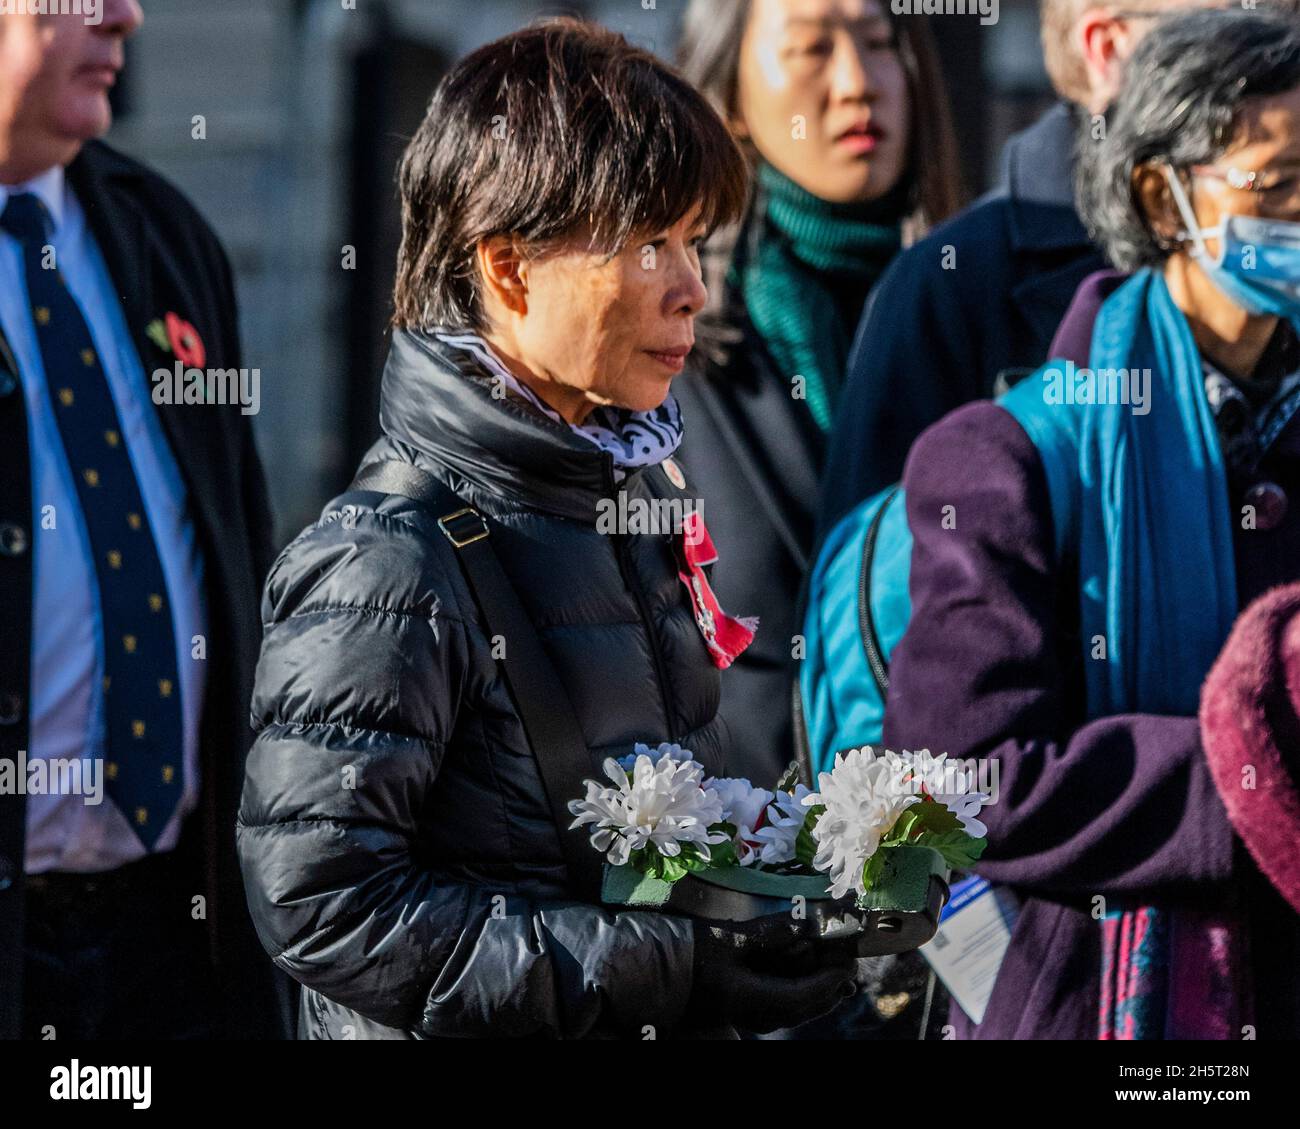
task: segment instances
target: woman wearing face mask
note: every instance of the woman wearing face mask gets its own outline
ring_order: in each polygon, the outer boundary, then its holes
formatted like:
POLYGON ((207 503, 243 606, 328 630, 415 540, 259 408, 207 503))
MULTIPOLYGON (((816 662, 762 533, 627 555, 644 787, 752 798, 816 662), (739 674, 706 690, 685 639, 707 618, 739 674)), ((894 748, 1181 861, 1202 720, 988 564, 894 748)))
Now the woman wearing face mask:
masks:
POLYGON ((1298 602, 1294 589, 1253 600, 1300 575, 1300 34, 1294 19, 1237 12, 1197 12, 1161 22, 1135 53, 1102 141, 1080 140, 1080 210, 1113 262, 1132 277, 1095 276, 1082 286, 1058 336, 1055 359, 999 402, 964 407, 927 431, 914 447, 903 482, 912 537, 912 620, 891 661, 885 744, 997 761, 999 799, 985 810, 989 847, 975 870, 1019 895, 1020 911, 981 1023, 952 1008, 958 1038, 1223 1038, 1300 1036, 1300 757, 1300 632, 1285 630, 1298 602))
POLYGON ((795 755, 790 700, 799 652, 797 605, 810 551, 819 476, 848 351, 870 288, 902 245, 954 210, 959 202, 956 153, 943 87, 924 19, 892 16, 887 0, 694 0, 687 12, 680 56, 683 71, 722 111, 756 167, 756 189, 743 224, 711 240, 704 264, 713 302, 699 317, 697 351, 677 391, 690 424, 682 458, 706 500, 708 522, 721 555, 715 580, 723 606, 760 620, 757 638, 723 679, 722 714, 733 737, 732 769, 758 782, 771 783, 795 755))
MULTIPOLYGON (((689 84, 615 34, 569 20, 526 29, 477 51, 445 76, 401 164, 404 236, 397 273, 393 343, 383 382, 380 439, 356 483, 279 556, 265 587, 265 633, 252 706, 258 736, 248 760, 237 838, 253 920, 276 964, 302 983, 302 1038, 666 1037, 736 1025, 765 1031, 821 1013, 852 989, 847 967, 788 977, 751 968, 734 937, 667 914, 618 912, 599 905, 600 858, 565 808, 608 758, 624 758, 639 744, 681 743, 714 776, 722 774, 726 731, 717 718, 719 655, 695 621, 707 577, 685 561, 696 528, 622 529, 616 516, 683 498, 673 457, 681 419, 670 392, 706 299, 696 248, 713 225, 734 219, 745 201, 746 167, 724 125, 689 84)), ((743 646, 744 632, 713 605, 715 623, 743 646)))

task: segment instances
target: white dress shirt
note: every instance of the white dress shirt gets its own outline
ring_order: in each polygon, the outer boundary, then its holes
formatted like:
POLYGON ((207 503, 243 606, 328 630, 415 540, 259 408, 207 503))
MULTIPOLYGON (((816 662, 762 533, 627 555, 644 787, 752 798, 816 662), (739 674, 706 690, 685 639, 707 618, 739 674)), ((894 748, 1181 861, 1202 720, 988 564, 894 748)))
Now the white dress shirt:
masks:
MULTIPOLYGON (((33 495, 33 606, 29 759, 104 757, 103 650, 98 585, 81 507, 54 414, 28 297, 21 244, 0 230, 0 326, 18 362, 26 403, 33 495)), ((23 186, 0 186, 0 214, 12 195, 33 192, 48 209, 55 227, 50 237, 58 266, 89 327, 105 372, 157 547, 167 585, 176 640, 182 712, 184 781, 181 801, 155 844, 155 853, 176 847, 182 818, 196 807, 199 787, 198 745, 205 662, 192 659, 192 636, 205 633, 201 556, 182 478, 150 396, 150 388, 109 272, 62 168, 55 168, 23 186)), ((24 867, 28 874, 50 871, 101 872, 145 856, 146 850, 105 790, 101 805, 87 805, 81 795, 28 795, 24 867)))

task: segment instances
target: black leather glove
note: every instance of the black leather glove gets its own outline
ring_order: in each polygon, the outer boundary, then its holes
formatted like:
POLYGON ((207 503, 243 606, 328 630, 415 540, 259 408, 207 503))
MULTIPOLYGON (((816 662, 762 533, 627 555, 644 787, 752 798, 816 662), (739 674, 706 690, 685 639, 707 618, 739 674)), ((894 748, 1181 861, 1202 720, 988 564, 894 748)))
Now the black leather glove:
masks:
POLYGON ((774 936, 769 923, 731 927, 694 921, 694 981, 686 1015, 689 1022, 705 1025, 723 1022, 760 1034, 803 1024, 828 1012, 856 991, 853 961, 846 956, 835 956, 829 964, 821 961, 814 945, 795 931, 779 926, 774 936))

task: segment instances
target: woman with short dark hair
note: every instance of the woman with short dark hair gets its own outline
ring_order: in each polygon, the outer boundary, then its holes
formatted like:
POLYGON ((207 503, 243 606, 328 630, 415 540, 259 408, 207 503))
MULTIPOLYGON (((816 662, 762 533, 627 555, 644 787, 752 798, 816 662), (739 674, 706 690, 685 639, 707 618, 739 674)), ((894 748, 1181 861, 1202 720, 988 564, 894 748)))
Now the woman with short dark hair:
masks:
POLYGON ((914 446, 904 478, 910 532, 912 620, 891 661, 884 736, 887 746, 991 759, 999 765, 999 800, 984 810, 989 846, 974 870, 1020 895, 1019 913, 981 1022, 952 1007, 958 1038, 1294 1038, 1300 1035, 1300 798, 1296 797, 1299 684, 1278 682, 1282 659, 1246 649, 1281 622, 1277 602, 1247 607, 1275 585, 1300 578, 1300 30, 1293 17, 1204 10, 1161 20, 1134 53, 1102 138, 1080 138, 1080 211, 1115 264, 1133 275, 1096 275, 1085 281, 1062 325, 1051 362, 996 403, 964 406, 930 429, 914 446), (1256 749, 1251 773, 1231 758, 1245 742, 1256 749))
POLYGON ((703 527, 624 528, 617 515, 652 506, 682 516, 693 496, 673 457, 682 432, 671 391, 706 299, 698 258, 699 240, 742 209, 747 170, 725 127, 688 83, 617 35, 574 21, 554 21, 506 37, 465 58, 441 83, 400 168, 404 232, 396 285, 393 345, 383 381, 380 438, 354 485, 280 555, 264 594, 265 637, 252 707, 258 736, 248 763, 237 838, 254 922, 275 963, 304 985, 299 1032, 305 1038, 668 1035, 736 1025, 763 1030, 826 1010, 845 992, 846 968, 791 978, 753 971, 728 937, 667 914, 610 911, 598 905, 600 857, 564 809, 607 757, 624 758, 639 743, 684 745, 712 775, 721 775, 727 739, 717 712, 719 670, 746 643, 749 629, 718 608, 688 541, 703 527))

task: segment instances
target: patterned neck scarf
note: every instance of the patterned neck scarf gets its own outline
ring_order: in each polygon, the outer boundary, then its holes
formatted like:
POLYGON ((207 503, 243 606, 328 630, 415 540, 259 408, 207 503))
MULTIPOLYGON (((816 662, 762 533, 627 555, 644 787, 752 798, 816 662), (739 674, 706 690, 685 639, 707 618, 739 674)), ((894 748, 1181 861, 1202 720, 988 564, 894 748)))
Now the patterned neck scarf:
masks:
POLYGON ((683 428, 679 406, 671 394, 659 408, 646 412, 635 412, 615 407, 601 406, 594 409, 582 425, 571 424, 514 376, 481 336, 469 332, 435 331, 435 336, 442 342, 470 354, 494 377, 500 380, 511 394, 526 402, 558 425, 569 428, 572 432, 612 457, 616 468, 616 478, 624 478, 626 471, 658 465, 673 455, 682 442, 683 428))

